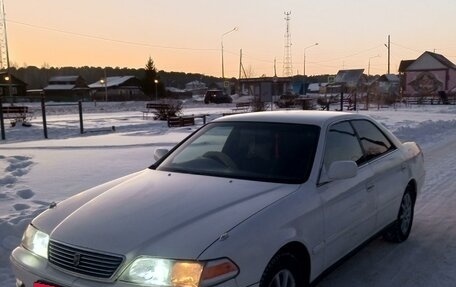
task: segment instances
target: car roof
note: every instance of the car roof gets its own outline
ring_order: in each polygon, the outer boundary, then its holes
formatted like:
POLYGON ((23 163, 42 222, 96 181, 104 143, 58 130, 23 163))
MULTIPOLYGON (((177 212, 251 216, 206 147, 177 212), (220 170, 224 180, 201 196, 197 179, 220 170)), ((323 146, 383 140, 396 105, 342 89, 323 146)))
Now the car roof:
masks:
POLYGON ((308 124, 322 126, 336 120, 349 119, 364 119, 368 117, 357 114, 344 112, 330 111, 314 111, 292 110, 285 111, 281 110, 279 111, 269 111, 246 113, 226 116, 216 119, 217 122, 232 121, 259 122, 287 123, 308 124))

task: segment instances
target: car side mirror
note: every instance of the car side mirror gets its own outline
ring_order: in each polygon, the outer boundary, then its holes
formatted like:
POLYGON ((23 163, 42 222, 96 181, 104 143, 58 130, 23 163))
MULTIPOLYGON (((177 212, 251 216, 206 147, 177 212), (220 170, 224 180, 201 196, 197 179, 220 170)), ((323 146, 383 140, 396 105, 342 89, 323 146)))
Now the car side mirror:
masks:
POLYGON ((154 154, 154 158, 157 162, 159 160, 169 152, 169 150, 165 148, 158 148, 156 149, 155 150, 154 154))
POLYGON ((332 180, 345 179, 351 178, 356 176, 357 175, 358 167, 355 161, 336 161, 331 163, 328 171, 327 172, 328 177, 332 180))

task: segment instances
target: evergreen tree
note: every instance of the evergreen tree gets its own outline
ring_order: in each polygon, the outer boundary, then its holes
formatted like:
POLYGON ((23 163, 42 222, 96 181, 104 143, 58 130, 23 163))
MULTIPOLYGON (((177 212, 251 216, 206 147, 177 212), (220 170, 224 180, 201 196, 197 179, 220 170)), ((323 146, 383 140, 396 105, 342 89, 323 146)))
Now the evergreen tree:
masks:
MULTIPOLYGON (((158 80, 160 85, 161 85, 160 81, 157 75, 157 70, 155 66, 154 62, 150 56, 145 66, 144 77, 142 81, 144 93, 152 99, 154 99, 158 97, 159 96, 155 94, 156 92, 156 85, 155 80, 158 80)), ((157 89, 158 91, 158 86, 157 89)))

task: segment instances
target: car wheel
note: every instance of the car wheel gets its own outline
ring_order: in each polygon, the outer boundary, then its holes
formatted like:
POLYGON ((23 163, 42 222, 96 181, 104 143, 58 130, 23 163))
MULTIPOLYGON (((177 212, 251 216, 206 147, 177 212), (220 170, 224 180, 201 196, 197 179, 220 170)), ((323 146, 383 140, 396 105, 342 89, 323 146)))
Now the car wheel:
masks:
POLYGON ((387 241, 395 242, 399 243, 405 241, 409 236, 411 229, 413 221, 414 211, 414 201, 411 192, 407 187, 407 189, 402 198, 402 199, 397 219, 390 228, 385 232, 384 237, 387 241))
POLYGON ((277 255, 271 260, 266 268, 260 281, 259 287, 304 287, 308 286, 308 282, 305 282, 303 274, 303 271, 299 269, 300 264, 296 257, 291 254, 287 253, 277 255))

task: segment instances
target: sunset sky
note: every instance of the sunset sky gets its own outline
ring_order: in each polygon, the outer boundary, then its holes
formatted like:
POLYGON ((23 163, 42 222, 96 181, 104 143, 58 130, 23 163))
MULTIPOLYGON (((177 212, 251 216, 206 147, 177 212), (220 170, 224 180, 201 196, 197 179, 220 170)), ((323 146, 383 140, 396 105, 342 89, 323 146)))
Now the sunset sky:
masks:
POLYGON ((58 0, 4 0, 6 16, 10 62, 18 66, 34 65, 40 67, 45 63, 51 66, 102 66, 142 68, 150 55, 158 70, 199 73, 221 77, 221 43, 223 38, 226 77, 238 77, 241 48, 243 52, 243 65, 249 76, 273 75, 275 58, 278 76, 282 76, 286 25, 284 12, 291 11, 290 31, 292 45, 291 49, 294 74, 302 74, 304 67, 304 49, 306 56, 306 75, 335 74, 340 69, 363 68, 367 74, 370 60, 370 74, 382 74, 387 72, 387 37, 391 34, 391 72, 396 73, 401 60, 415 59, 425 51, 436 51, 456 63, 456 0, 343 0, 192 0, 80 0, 76 1, 58 0), (239 30, 221 36, 234 28, 239 30))

